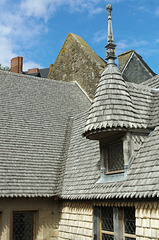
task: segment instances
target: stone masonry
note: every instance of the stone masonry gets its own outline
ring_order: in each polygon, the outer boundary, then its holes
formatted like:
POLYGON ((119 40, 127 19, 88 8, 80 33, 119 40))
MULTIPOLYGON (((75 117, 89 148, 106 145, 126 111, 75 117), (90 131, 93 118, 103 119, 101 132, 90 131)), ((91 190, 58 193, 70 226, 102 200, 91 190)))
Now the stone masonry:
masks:
POLYGON ((57 58, 53 66, 50 66, 50 71, 48 77, 52 79, 65 81, 69 82, 76 81, 92 100, 93 97, 101 75, 105 67, 105 61, 98 56, 87 44, 82 38, 74 34, 70 33, 69 33, 57 58))

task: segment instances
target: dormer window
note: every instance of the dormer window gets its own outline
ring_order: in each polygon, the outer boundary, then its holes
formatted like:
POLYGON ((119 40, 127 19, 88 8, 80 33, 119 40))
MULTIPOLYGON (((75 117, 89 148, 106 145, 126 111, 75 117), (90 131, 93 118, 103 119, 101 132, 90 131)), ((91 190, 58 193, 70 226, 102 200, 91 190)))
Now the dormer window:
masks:
POLYGON ((125 179, 127 171, 127 163, 125 151, 125 135, 123 134, 119 134, 118 136, 114 136, 104 139, 103 138, 100 142, 100 167, 101 175, 99 181, 98 179, 98 183, 112 182, 116 181, 120 181, 125 179))
POLYGON ((98 183, 106 183, 111 182, 122 181, 126 179, 127 173, 130 167, 133 160, 141 146, 143 141, 147 135, 147 132, 141 132, 143 133, 135 132, 129 132, 123 133, 125 132, 119 132, 116 135, 111 132, 112 133, 107 133, 106 137, 101 139, 100 142, 100 169, 101 173, 100 178, 97 182, 98 183))
POLYGON ((105 149, 106 153, 105 155, 106 155, 105 159, 106 165, 106 174, 110 174, 119 172, 123 172, 124 168, 124 163, 123 148, 123 144, 121 141, 110 145, 106 145, 104 149, 105 149))
POLYGON ((124 172, 124 161, 123 146, 123 142, 121 139, 120 141, 112 142, 111 144, 103 141, 100 143, 101 153, 101 168, 104 172, 104 174, 112 174, 124 172))

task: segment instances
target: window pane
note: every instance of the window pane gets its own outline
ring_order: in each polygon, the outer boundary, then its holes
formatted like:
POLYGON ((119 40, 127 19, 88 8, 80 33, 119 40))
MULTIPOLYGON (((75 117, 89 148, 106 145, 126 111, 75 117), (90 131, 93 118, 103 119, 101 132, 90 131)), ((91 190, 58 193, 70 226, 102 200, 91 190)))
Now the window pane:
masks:
POLYGON ((111 207, 101 207, 101 218, 102 226, 102 230, 108 231, 112 231, 112 232, 114 231, 113 222, 113 208, 111 207))
POLYGON ((114 236, 106 234, 103 233, 102 236, 102 240, 114 240, 114 236))
POLYGON ((110 146, 106 149, 108 149, 108 169, 109 173, 111 171, 115 171, 122 170, 124 169, 124 165, 123 148, 123 144, 121 143, 118 144, 110 146))
MULTIPOLYGON (((136 229, 135 224, 135 208, 131 207, 126 207, 128 208, 124 208, 124 217, 125 229, 125 233, 134 234, 135 236, 135 227, 136 229)), ((127 238, 129 239, 131 240, 131 238, 127 238)))
POLYGON ((13 218, 13 240, 33 240, 34 226, 34 213, 14 213, 13 218))

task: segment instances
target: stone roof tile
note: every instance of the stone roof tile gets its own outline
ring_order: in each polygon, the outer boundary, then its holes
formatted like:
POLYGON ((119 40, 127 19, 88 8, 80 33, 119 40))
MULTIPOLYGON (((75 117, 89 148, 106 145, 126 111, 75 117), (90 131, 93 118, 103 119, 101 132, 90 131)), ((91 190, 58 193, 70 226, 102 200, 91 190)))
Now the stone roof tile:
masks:
POLYGON ((63 148, 65 140, 65 134, 69 116, 87 109, 90 104, 88 100, 77 85, 68 83, 34 77, 6 72, 0 70, 0 94, 1 98, 0 105, 0 174, 0 196, 10 197, 15 196, 52 196, 57 194, 58 180, 58 173, 61 165, 61 161, 63 153, 63 148))
MULTIPOLYGON (((66 169, 64 177, 63 186, 61 194, 61 197, 65 199, 101 199, 124 198, 142 198, 159 196, 159 184, 158 186, 159 178, 159 151, 158 147, 159 143, 159 126, 156 126, 155 130, 151 132, 144 142, 138 153, 137 157, 133 161, 131 167, 128 173, 125 181, 118 182, 104 183, 97 183, 99 178, 100 170, 99 172, 100 157, 98 141, 90 141, 86 139, 82 139, 81 134, 80 135, 87 114, 85 114, 74 118, 71 136, 71 140, 68 155, 66 162, 66 169), (77 172, 73 173, 72 169, 79 169, 77 172)), ((131 85, 130 83, 129 87, 130 89, 131 85)), ((146 88, 145 92, 148 90, 146 88)), ((140 95, 141 93, 139 89, 140 95)), ((145 101, 145 105, 147 104, 145 101)), ((144 87, 143 90, 144 93, 144 87)))

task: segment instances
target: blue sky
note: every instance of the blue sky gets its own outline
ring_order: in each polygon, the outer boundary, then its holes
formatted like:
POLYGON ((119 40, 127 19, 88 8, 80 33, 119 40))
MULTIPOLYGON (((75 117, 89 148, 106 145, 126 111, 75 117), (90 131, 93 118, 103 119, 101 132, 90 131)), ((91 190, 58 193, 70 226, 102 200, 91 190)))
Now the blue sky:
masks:
POLYGON ((105 58, 105 49, 104 47, 107 43, 107 19, 106 4, 111 3, 113 7, 112 17, 114 37, 114 43, 117 44, 116 55, 128 50, 132 49, 139 53, 155 73, 159 74, 159 0, 74 0, 0 0, 0 63, 4 66, 10 66, 10 58, 18 56, 23 56, 24 62, 24 70, 36 67, 42 68, 49 67, 50 63, 54 63, 68 33, 71 32, 81 36, 96 53, 103 58, 105 58))

